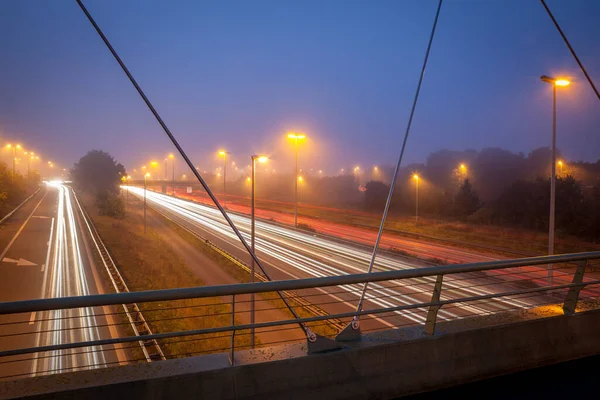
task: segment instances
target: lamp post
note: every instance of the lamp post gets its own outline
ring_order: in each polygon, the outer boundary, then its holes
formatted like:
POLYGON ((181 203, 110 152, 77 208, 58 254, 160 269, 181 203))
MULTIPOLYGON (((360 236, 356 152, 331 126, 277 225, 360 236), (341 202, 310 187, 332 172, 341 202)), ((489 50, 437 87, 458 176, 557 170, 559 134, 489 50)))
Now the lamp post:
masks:
POLYGON ((223 162, 223 194, 224 198, 223 203, 223 207, 226 208, 226 176, 227 154, 230 152, 224 151, 219 151, 219 156, 223 156, 224 161, 223 162))
MULTIPOLYGON (((544 82, 552 84, 553 88, 553 109, 552 132, 552 149, 551 172, 550 204, 549 223, 548 248, 548 254, 550 255, 554 254, 555 219, 555 203, 556 181, 556 100, 557 86, 566 87, 571 83, 565 79, 556 79, 544 75, 539 78, 544 82)), ((548 286, 552 286, 553 272, 553 265, 548 263, 548 274, 547 278, 548 286)))
POLYGON ((147 172, 144 176, 144 233, 145 235, 147 231, 146 212, 146 200, 147 182, 147 178, 151 175, 148 173, 147 172))
MULTIPOLYGON (((262 163, 269 159, 265 156, 252 155, 251 158, 251 249, 253 254, 255 254, 255 168, 256 160, 262 163)), ((253 292, 251 295, 251 314, 250 323, 254 325, 255 317, 255 297, 253 292)), ((250 282, 253 283, 255 279, 255 266, 254 257, 252 257, 250 277, 250 282)), ((251 347, 254 348, 255 344, 255 332, 254 328, 251 328, 251 347)))
POLYGON ((418 202, 419 198, 418 194, 419 184, 419 176, 418 174, 414 174, 413 177, 414 180, 415 178, 416 192, 415 212, 415 226, 419 225, 418 224, 418 202))
POLYGON ((172 161, 172 195, 174 195, 175 181, 175 166, 174 161, 175 163, 175 158, 173 154, 172 153, 167 157, 170 158, 172 161))
POLYGON ((303 193, 304 189, 303 184, 304 180, 302 176, 299 176, 298 178, 298 182, 300 185, 300 202, 303 202, 303 193))
POLYGON ((164 161, 164 180, 166 181, 168 177, 168 171, 167 173, 168 163, 168 158, 165 158, 164 161))
POLYGON ((295 192, 294 196, 295 200, 294 221, 294 226, 297 227, 298 209, 298 151, 298 141, 306 138, 305 134, 298 134, 292 132, 288 133, 288 138, 294 140, 295 148, 295 192))
POLYGON ((17 149, 21 149, 21 145, 19 144, 15 145, 9 144, 7 146, 8 149, 12 149, 13 157, 12 156, 13 171, 13 175, 17 174, 16 173, 16 151, 17 149))
POLYGON ((28 175, 27 173, 28 179, 31 179, 31 160, 34 160, 35 158, 34 152, 25 152, 23 153, 29 157, 27 157, 28 161, 28 175))
POLYGON ((557 163, 559 167, 560 171, 560 175, 562 176, 563 172, 563 161, 561 160, 560 159, 557 163))

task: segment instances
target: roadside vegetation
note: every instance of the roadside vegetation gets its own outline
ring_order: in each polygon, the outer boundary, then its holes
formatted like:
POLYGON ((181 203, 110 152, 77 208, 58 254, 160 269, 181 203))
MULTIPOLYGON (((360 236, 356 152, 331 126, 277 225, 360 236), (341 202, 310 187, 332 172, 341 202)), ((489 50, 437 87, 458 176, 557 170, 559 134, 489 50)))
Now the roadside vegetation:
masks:
MULTIPOLYGON (((125 170, 107 153, 99 151, 92 151, 82 158, 75 166, 72 172, 75 187, 83 204, 109 251, 130 291, 137 291, 202 286, 204 282, 193 274, 178 254, 150 226, 144 234, 143 215, 138 211, 126 210, 122 199, 119 195, 119 187, 120 177, 125 175, 125 170)), ((154 333, 160 333, 226 326, 231 325, 231 314, 230 305, 219 298, 195 299, 138 304, 144 316, 154 333)), ((230 345, 229 333, 216 334, 159 340, 161 347, 167 358, 191 356, 209 352, 219 352, 227 350, 230 345)), ((240 348, 249 345, 249 336, 239 331, 236 340, 236 347, 240 348)), ((132 334, 126 316, 122 315, 121 321, 125 330, 132 334)), ((142 352, 132 345, 132 353, 136 359, 142 359, 142 352)), ((108 287, 112 289, 107 271, 101 270, 108 287)))
POLYGON ((39 174, 31 174, 30 178, 25 177, 18 173, 13 174, 12 169, 8 168, 4 162, 0 162, 0 218, 3 217, 11 211, 29 196, 39 187, 40 179, 39 174))
MULTIPOLYGON (((136 291, 203 286, 204 282, 193 273, 181 258, 159 234, 149 227, 144 235, 142 215, 138 212, 129 212, 122 218, 115 218, 100 214, 99 209, 90 195, 80 197, 131 292, 136 291)), ((159 333, 227 326, 231 324, 231 306, 220 298, 208 298, 138 304, 153 332, 159 333)), ((161 347, 168 358, 195 355, 202 353, 226 351, 230 346, 229 333, 159 340, 161 347)), ((236 348, 247 346, 250 338, 241 331, 236 338, 236 348)), ((108 275, 104 274, 108 282, 108 275)))
MULTIPOLYGON (((513 254, 546 254, 550 196, 550 148, 533 149, 529 154, 516 153, 500 148, 485 148, 481 150, 441 150, 431 153, 425 162, 406 165, 400 169, 387 220, 386 232, 430 236, 429 241, 436 238, 460 241, 459 245, 467 247, 493 247, 513 250, 513 254), (419 224, 415 225, 416 182, 415 175, 419 175, 419 224)), ((316 173, 303 175, 303 193, 299 208, 299 215, 351 225, 377 229, 379 224, 394 170, 392 166, 365 167, 340 169, 337 176, 323 176, 316 173)), ((572 162, 564 160, 558 151, 556 201, 556 252, 590 251, 600 248, 600 162, 572 162)), ((290 214, 294 211, 292 183, 294 178, 288 174, 274 174, 261 181, 261 198, 256 201, 257 209, 276 211, 290 214)), ((249 206, 249 188, 244 176, 237 181, 228 182, 228 203, 249 206)), ((219 189, 221 184, 219 178, 208 175, 206 179, 219 189)))

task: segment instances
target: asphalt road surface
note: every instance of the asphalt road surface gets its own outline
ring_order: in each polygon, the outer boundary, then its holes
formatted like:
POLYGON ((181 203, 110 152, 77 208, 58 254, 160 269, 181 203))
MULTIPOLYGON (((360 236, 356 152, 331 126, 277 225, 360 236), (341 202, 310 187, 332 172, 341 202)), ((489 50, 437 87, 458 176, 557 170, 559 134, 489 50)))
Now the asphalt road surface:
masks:
MULTIPOLYGON (((372 249, 346 241, 325 238, 262 220, 256 222, 256 252, 273 279, 291 279, 317 277, 366 272, 371 256, 372 249)), ((230 253, 244 260, 249 260, 248 254, 216 208, 147 190, 147 204, 173 221, 209 240, 230 253)), ((364 310, 429 302, 435 278, 423 278, 399 282, 374 283, 369 285, 364 310)), ((504 276, 482 273, 445 277, 442 299, 490 294, 518 288, 519 284, 503 280, 504 276)), ((319 289, 319 294, 304 290, 301 294, 331 313, 352 311, 356 308, 362 285, 346 285, 348 286, 319 289)), ((441 309, 437 317, 442 321, 517 308, 528 308, 534 305, 529 299, 504 298, 481 304, 462 304, 441 309)), ((403 310, 368 319, 363 317, 362 328, 366 330, 425 323, 426 310, 403 310)), ((397 257, 388 253, 377 256, 374 271, 420 268, 418 261, 397 257)), ((249 244, 250 221, 248 216, 229 214, 249 244)), ((143 197, 144 189, 129 187, 130 195, 143 197)), ((534 272, 543 275, 543 271, 536 268, 534 272)))
MULTIPOLYGON (((0 302, 93 294, 102 293, 98 274, 93 263, 92 252, 83 234, 85 227, 77 200, 71 189, 63 185, 46 186, 9 220, 3 228, 9 231, 4 240, 0 257, 0 302)), ((106 309, 99 307, 0 316, 0 351, 19 348, 26 348, 109 338, 119 333, 114 328, 98 327, 107 324, 107 319, 94 314, 103 314, 106 309)), ((12 378, 115 365, 127 357, 120 351, 115 351, 113 347, 103 349, 95 348, 85 348, 19 355, 0 359, 0 378, 12 378)))

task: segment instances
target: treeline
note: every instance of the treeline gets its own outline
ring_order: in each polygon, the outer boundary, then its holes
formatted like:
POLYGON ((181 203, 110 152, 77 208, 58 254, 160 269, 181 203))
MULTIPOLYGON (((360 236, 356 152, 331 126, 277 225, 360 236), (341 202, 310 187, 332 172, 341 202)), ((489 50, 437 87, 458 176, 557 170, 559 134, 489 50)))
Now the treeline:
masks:
POLYGON ((7 167, 7 166, 4 162, 0 162, 0 216, 3 217, 11 211, 30 195, 38 187, 40 180, 38 174, 31 174, 30 179, 25 178, 19 173, 13 174, 12 169, 7 167))
MULTIPOLYGON (((441 217, 476 223, 507 225, 539 230, 547 230, 549 217, 551 153, 549 148, 538 148, 526 155, 499 148, 487 148, 479 151, 473 150, 458 151, 442 150, 430 154, 425 163, 406 165, 399 172, 390 210, 392 214, 414 215, 417 189, 415 174, 419 175, 419 215, 441 217)), ((557 166, 556 215, 556 230, 596 241, 600 240, 600 161, 593 163, 564 161, 558 151, 558 160, 563 161, 557 166)), ((364 209, 374 212, 381 212, 385 204, 393 171, 393 167, 379 166, 377 170, 366 170, 362 173, 325 177, 305 175, 299 187, 300 202, 346 208, 364 209)), ((257 176, 256 193, 258 198, 293 202, 294 177, 288 174, 277 175, 259 172, 257 176)), ((250 195, 250 184, 244 178, 234 182, 228 182, 227 193, 246 196, 250 195)), ((208 180, 217 193, 222 191, 222 181, 216 176, 208 180)))
MULTIPOLYGON (((425 215, 438 216, 471 222, 521 227, 543 231, 548 229, 549 219, 551 154, 548 148, 537 149, 526 155, 513 153, 503 149, 493 149, 458 151, 444 150, 430 154, 425 164, 414 164, 403 169, 397 184, 392 203, 392 211, 406 213, 415 213, 416 183, 411 178, 414 173, 419 173, 419 211, 425 215)), ((556 208, 556 230, 595 241, 600 240, 600 163, 568 162, 558 157, 561 163, 557 165, 556 208)), ((390 189, 387 184, 370 182, 366 184, 365 207, 374 211, 382 208, 383 193, 390 189)))

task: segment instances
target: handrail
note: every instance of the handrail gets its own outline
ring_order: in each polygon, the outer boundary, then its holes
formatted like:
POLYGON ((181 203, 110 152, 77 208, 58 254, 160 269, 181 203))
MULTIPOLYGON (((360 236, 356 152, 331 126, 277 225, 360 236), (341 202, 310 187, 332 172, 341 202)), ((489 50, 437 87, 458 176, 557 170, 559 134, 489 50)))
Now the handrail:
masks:
MULTIPOLYGON (((296 324, 299 320, 303 323, 322 321, 338 318, 346 318, 365 315, 374 315, 392 312, 426 308, 432 305, 440 306, 488 299, 496 297, 504 297, 546 291, 546 288, 531 288, 496 294, 473 296, 457 299, 443 300, 436 302, 427 302, 365 310, 323 315, 293 319, 251 323, 245 324, 179 331, 149 334, 145 335, 92 340, 83 342, 68 343, 0 351, 0 358, 10 356, 35 353, 95 346, 113 345, 123 343, 129 343, 140 340, 154 340, 219 333, 244 330, 252 328, 256 329, 296 324)), ((600 284, 600 279, 588 282, 557 285, 551 289, 555 290, 577 288, 600 284)))
POLYGON ((255 293, 261 293, 288 290, 308 289, 312 288, 394 280, 483 271, 517 267, 600 259, 600 251, 535 257, 487 262, 428 267, 416 269, 401 270, 312 278, 226 285, 156 290, 122 293, 117 293, 7 302, 0 302, 0 315, 73 308, 148 302, 226 296, 255 293))

